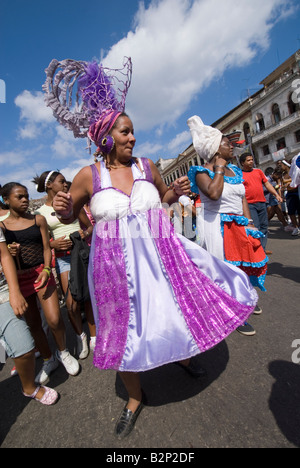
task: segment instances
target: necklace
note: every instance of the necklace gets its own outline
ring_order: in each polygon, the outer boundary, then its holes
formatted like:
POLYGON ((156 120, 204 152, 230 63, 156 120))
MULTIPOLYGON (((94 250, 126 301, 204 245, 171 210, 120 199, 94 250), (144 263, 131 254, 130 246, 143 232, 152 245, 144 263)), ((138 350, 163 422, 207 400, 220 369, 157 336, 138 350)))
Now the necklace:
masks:
POLYGON ((131 167, 132 163, 130 160, 129 162, 123 165, 116 165, 118 166, 113 165, 109 165, 110 170, 111 169, 116 169, 114 170, 128 167, 131 167))

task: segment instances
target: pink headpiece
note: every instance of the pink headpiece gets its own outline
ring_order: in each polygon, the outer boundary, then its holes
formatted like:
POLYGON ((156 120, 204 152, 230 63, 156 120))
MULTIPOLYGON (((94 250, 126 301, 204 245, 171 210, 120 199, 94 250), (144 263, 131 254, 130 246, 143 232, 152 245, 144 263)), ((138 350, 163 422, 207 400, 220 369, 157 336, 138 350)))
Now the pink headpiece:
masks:
POLYGON ((110 131, 117 119, 122 113, 118 111, 107 111, 107 113, 101 116, 99 120, 91 125, 89 128, 88 135, 95 144, 99 146, 101 141, 110 131))

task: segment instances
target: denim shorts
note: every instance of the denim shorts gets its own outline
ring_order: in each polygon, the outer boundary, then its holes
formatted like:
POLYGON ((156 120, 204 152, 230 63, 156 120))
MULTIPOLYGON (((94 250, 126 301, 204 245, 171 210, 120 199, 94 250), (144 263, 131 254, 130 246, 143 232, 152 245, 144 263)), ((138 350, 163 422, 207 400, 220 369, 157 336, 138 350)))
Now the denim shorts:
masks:
POLYGON ((2 345, 3 345, 8 356, 12 358, 18 358, 28 353, 34 349, 35 344, 25 319, 16 317, 12 308, 9 302, 0 305, 0 340, 2 345))
POLYGON ((71 265, 71 255, 65 255, 67 256, 57 257, 56 258, 56 270, 58 275, 59 275, 67 271, 69 272, 71 268, 70 263, 71 265))

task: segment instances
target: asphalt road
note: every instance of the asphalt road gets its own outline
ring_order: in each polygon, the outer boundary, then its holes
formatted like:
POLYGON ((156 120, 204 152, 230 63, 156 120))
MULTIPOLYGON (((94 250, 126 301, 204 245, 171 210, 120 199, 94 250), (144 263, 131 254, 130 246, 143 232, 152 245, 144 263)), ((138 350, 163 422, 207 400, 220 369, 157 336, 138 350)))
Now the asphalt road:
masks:
MULTIPOLYGON (((81 373, 76 377, 68 377, 62 366, 54 373, 49 384, 60 393, 60 399, 54 407, 45 407, 22 396, 18 377, 10 377, 12 362, 9 358, 0 371, 0 444, 2 448, 110 448, 116 451, 121 448, 183 449, 214 448, 290 448, 300 447, 300 273, 299 265, 300 253, 300 236, 293 238, 290 233, 283 232, 277 221, 271 221, 268 248, 274 252, 270 257, 266 293, 259 292, 262 315, 252 315, 249 320, 258 333, 252 337, 245 337, 236 332, 216 347, 197 358, 208 371, 208 376, 200 381, 195 381, 176 365, 172 364, 142 374, 142 384, 148 399, 148 406, 144 408, 131 435, 123 441, 115 440, 113 433, 115 421, 124 405, 126 395, 119 379, 114 371, 100 371, 93 367, 92 356, 81 362, 81 373)), ((74 344, 73 335, 68 326, 68 347, 72 351, 74 344)), ((37 362, 37 371, 41 365, 40 358, 37 362)))

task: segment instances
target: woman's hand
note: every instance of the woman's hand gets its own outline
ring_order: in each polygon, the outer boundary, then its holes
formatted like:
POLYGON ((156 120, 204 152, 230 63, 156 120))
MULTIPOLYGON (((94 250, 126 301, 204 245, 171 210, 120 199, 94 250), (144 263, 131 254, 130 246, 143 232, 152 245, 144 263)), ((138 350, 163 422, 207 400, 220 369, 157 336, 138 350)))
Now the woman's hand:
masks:
POLYGON ((61 220, 66 220, 72 217, 73 215, 73 202, 70 193, 66 193, 59 191, 55 196, 53 200, 52 205, 59 218, 61 218, 61 220))
POLYGON ((49 275, 48 272, 43 270, 39 275, 35 282, 36 286, 35 287, 36 290, 40 290, 41 289, 47 285, 49 279, 49 275), (38 284, 39 283, 41 284, 38 284))
POLYGON ((71 249, 73 245, 72 241, 68 238, 65 237, 67 236, 63 236, 53 241, 51 241, 51 248, 53 248, 58 251, 67 251, 71 249))
POLYGON ((177 196, 185 195, 189 195, 190 191, 190 182, 187 176, 184 176, 180 178, 175 180, 173 184, 173 189, 177 196))
POLYGON ((80 229, 79 231, 78 231, 82 240, 84 240, 90 236, 91 236, 91 232, 89 232, 89 229, 85 230, 80 229))
POLYGON ((8 250, 13 257, 18 257, 18 256, 20 252, 20 244, 18 244, 14 242, 15 243, 9 244, 7 246, 8 250))
POLYGON ((10 304, 14 312, 17 317, 21 317, 24 315, 28 308, 28 304, 26 300, 20 292, 13 291, 15 292, 9 296, 10 304))
POLYGON ((225 168, 227 164, 227 161, 221 157, 217 156, 216 157, 214 164, 214 168, 217 168, 217 170, 222 169, 223 166, 225 172, 225 168))

